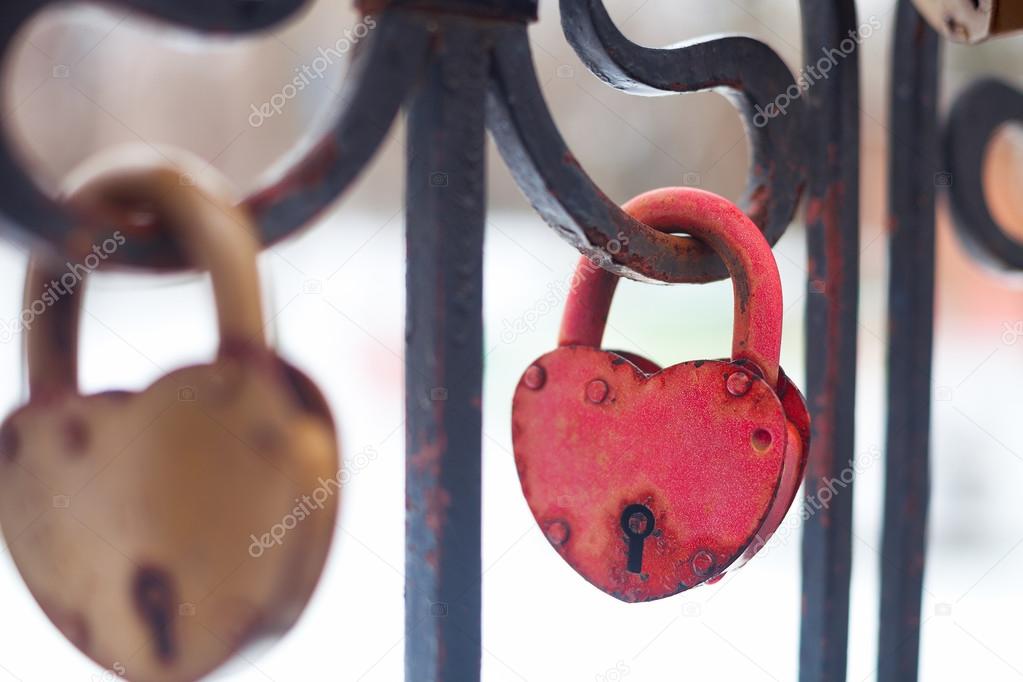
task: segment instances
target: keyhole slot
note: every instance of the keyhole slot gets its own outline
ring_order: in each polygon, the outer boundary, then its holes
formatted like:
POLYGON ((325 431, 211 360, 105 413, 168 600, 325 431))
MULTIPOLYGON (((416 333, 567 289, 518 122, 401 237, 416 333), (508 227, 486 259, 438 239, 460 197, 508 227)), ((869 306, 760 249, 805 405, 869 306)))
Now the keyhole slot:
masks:
POLYGON ((137 570, 133 587, 135 604, 152 637, 157 659, 165 663, 171 662, 175 657, 176 651, 173 626, 175 603, 175 593, 173 579, 163 570, 153 567, 148 567, 137 570))
POLYGON ((654 531, 655 521, 652 511, 644 505, 637 504, 627 506, 621 517, 621 526, 627 538, 628 544, 628 562, 627 571, 638 574, 642 572, 643 548, 646 538, 654 531))

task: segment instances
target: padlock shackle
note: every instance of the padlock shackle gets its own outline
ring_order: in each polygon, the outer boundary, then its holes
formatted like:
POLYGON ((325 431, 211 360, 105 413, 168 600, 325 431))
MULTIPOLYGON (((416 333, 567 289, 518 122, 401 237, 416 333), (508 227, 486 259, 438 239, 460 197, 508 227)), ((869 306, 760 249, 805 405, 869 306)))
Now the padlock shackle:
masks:
MULTIPOLYGON (((731 359, 753 363, 772 387, 778 384, 783 311, 782 289, 778 268, 769 244, 760 231, 742 211, 728 200, 707 191, 685 187, 656 189, 636 197, 623 206, 624 211, 640 222, 663 232, 688 234, 706 243, 722 258, 731 276, 734 294, 734 320, 731 359)), ((617 276, 597 266, 588 257, 582 257, 572 281, 559 337, 559 346, 578 345, 600 347, 618 280, 617 276)))
MULTIPOLYGON (((196 269, 210 271, 217 312, 220 354, 235 347, 267 348, 257 265, 259 248, 254 225, 246 213, 226 199, 210 195, 173 168, 130 168, 93 176, 68 195, 67 202, 83 227, 81 236, 91 242, 98 235, 137 233, 139 216, 152 216, 145 229, 167 230, 196 269)), ((77 348, 83 284, 90 271, 87 250, 82 263, 59 265, 36 257, 30 262, 25 291, 25 310, 33 313, 32 323, 25 326, 29 392, 34 399, 58 390, 77 389, 77 348), (65 293, 53 286, 71 271, 82 273, 73 289, 65 293)))

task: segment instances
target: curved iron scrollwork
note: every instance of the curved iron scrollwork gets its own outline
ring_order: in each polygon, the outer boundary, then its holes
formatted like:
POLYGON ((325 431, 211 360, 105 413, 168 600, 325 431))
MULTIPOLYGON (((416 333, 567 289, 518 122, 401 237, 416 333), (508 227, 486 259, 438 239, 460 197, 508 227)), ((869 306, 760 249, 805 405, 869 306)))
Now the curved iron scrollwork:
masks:
MULTIPOLYGON (((608 269, 627 277, 664 282, 707 282, 723 278, 727 274, 717 257, 699 242, 654 231, 628 216, 594 184, 566 145, 548 111, 537 82, 525 29, 509 29, 510 36, 496 46, 494 61, 494 76, 488 100, 488 124, 510 169, 538 212, 565 238, 608 269), (625 244, 612 255, 606 247, 612 240, 625 244)), ((779 147, 797 147, 798 118, 788 121, 780 118, 772 131, 754 135, 754 167, 747 206, 771 241, 777 241, 790 223, 802 188, 802 164, 799 152, 794 152, 795 161, 787 160, 779 147), (768 156, 782 161, 767 161, 768 156)), ((715 79, 689 74, 694 80, 677 80, 675 93, 710 88, 715 79)), ((722 48, 734 39, 736 47, 758 46, 755 51, 768 48, 753 40, 724 38, 722 48)), ((691 55, 699 50, 696 46, 678 52, 691 55)), ((743 109, 753 119, 752 106, 743 109)))
MULTIPOLYGON (((759 41, 735 35, 661 50, 640 47, 623 36, 611 20, 601 0, 561 0, 562 22, 567 38, 590 69, 613 87, 636 94, 665 95, 717 88, 726 93, 742 115, 752 142, 752 165, 744 207, 773 245, 791 223, 803 186, 805 163, 799 136, 802 128, 801 103, 797 98, 788 114, 755 125, 757 113, 769 108, 773 99, 797 86, 793 76, 775 52, 759 41)), ((490 96, 491 128, 515 177, 541 215, 573 244, 618 274, 665 282, 708 282, 728 275, 718 258, 700 242, 652 231, 623 213, 590 179, 567 148, 541 97, 532 62, 525 30, 498 45, 495 61, 495 77, 490 96), (614 240, 628 243, 620 252, 610 257, 605 246, 614 240)))
POLYGON ((948 169, 947 183, 955 225, 958 233, 975 257, 994 268, 1007 271, 1023 271, 1023 243, 1007 234, 990 212, 984 190, 983 163, 989 144, 1000 127, 1011 122, 1023 123, 1023 92, 1000 80, 985 78, 972 84, 959 95, 952 107, 945 127, 945 146, 948 169))
MULTIPOLYGON (((665 50, 649 50, 627 41, 612 24, 601 2, 564 0, 566 33, 597 74, 623 88, 665 94, 713 88, 725 89, 742 112, 753 142, 753 163, 745 208, 774 243, 789 225, 800 195, 803 171, 799 102, 785 115, 757 128, 754 113, 766 109, 775 96, 796 86, 791 74, 770 47, 748 38, 732 37, 665 50), (617 70, 629 75, 629 84, 611 75, 617 70)), ((718 258, 696 241, 662 235, 628 218, 588 178, 565 147, 547 111, 535 79, 525 29, 519 23, 496 43, 490 123, 506 155, 536 160, 532 165, 552 191, 529 191, 537 184, 519 173, 518 178, 544 217, 578 245, 623 275, 659 281, 708 281, 726 276, 718 258), (618 259, 608 260, 604 245, 625 235, 630 242, 618 259), (563 164, 576 168, 563 174, 556 166, 563 164), (513 134, 518 127, 529 134, 513 134), (510 97, 517 105, 505 106, 510 97)), ((343 192, 376 150, 429 59, 429 33, 424 22, 399 9, 427 13, 452 2, 405 0, 394 2, 362 2, 364 9, 381 8, 378 27, 356 52, 341 98, 344 104, 330 133, 309 146, 305 156, 247 200, 267 244, 283 239, 310 222, 343 192)), ((162 0, 121 0, 118 5, 194 30, 242 33, 266 28, 297 11, 305 2, 166 2, 162 0)), ((0 213, 8 222, 67 251, 71 220, 24 172, 8 138, 0 144, 0 175, 11 189, 0 203, 0 213)), ((143 266, 169 266, 181 262, 172 244, 156 239, 135 238, 114 257, 120 262, 143 266)), ((21 25, 50 2, 40 1, 11 4, 3 17, 0 50, 5 53, 21 25)), ((535 2, 474 2, 472 14, 528 18, 535 13, 535 2)), ((457 2, 445 11, 463 11, 457 2)), ((530 165, 511 164, 515 171, 530 165)))
MULTIPOLYGON (((343 104, 330 131, 306 148, 305 154, 262 189, 245 200, 260 229, 264 243, 274 243, 303 228, 343 193, 377 150, 415 83, 420 79, 429 56, 429 34, 422 22, 392 11, 379 17, 378 26, 357 49, 340 98, 343 104)), ((8 135, 0 138, 0 174, 5 190, 0 199, 0 218, 17 237, 41 239, 60 251, 74 255, 75 244, 68 240, 74 229, 74 219, 51 198, 43 194, 24 169, 8 135)), ((193 30, 239 34, 269 28, 305 5, 307 0, 274 0, 270 2, 194 0, 119 0, 116 5, 193 30)), ((184 262, 172 241, 143 235, 135 235, 112 259, 121 264, 145 267, 174 267, 184 262)), ((48 0, 19 0, 0 9, 0 54, 7 55, 17 32, 36 12, 53 3, 48 0)))
MULTIPOLYGON (((640 95, 666 95, 703 90, 718 90, 734 104, 742 116, 751 143, 752 161, 743 208, 765 234, 772 245, 782 236, 791 222, 802 193, 806 169, 805 148, 800 139, 803 128, 801 90, 789 69, 774 50, 760 41, 743 36, 727 36, 658 49, 642 47, 627 39, 611 20, 601 0, 561 0, 562 21, 566 36, 580 57, 593 73, 616 89, 640 95), (784 115, 772 116, 775 100, 782 94, 796 94, 784 115)), ((690 252, 682 261, 700 281, 709 276, 717 279, 725 276, 716 259, 705 247, 696 243, 689 247, 690 252)))

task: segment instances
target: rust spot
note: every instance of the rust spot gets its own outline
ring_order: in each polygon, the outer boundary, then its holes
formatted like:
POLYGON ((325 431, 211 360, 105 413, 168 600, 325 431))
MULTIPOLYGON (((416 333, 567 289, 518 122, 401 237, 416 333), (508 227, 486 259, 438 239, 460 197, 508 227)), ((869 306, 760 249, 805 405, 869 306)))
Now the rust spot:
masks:
POLYGON ((250 430, 249 443, 253 449, 262 454, 279 454, 284 450, 285 442, 284 434, 275 426, 268 424, 253 425, 250 430))
POLYGON ((63 424, 64 440, 69 454, 76 455, 80 455, 84 454, 88 447, 89 439, 89 430, 84 420, 79 415, 74 415, 67 418, 63 424))
POLYGON ((246 203, 249 210, 254 214, 260 214, 282 198, 292 194, 297 190, 322 186, 329 178, 331 172, 337 165, 340 152, 333 136, 328 136, 313 148, 297 168, 293 170, 278 184, 267 188, 252 196, 246 203))
POLYGON ((762 229, 767 225, 768 217, 768 213, 771 197, 771 189, 768 183, 764 183, 752 188, 747 198, 746 210, 751 219, 756 225, 762 229))
POLYGON ((153 566, 143 566, 136 571, 132 587, 133 601, 152 638, 155 657, 164 664, 170 664, 177 656, 177 644, 173 627, 177 601, 174 581, 170 573, 161 568, 153 566))
POLYGON ((884 222, 884 227, 887 234, 891 235, 895 233, 899 228, 899 222, 898 217, 893 215, 889 215, 884 222))
POLYGON ((425 516, 426 523, 430 530, 438 537, 442 535, 443 526, 448 516, 448 511, 451 504, 451 495, 446 489, 436 486, 428 495, 428 507, 425 516))
POLYGON ((285 380, 292 390, 301 408, 307 412, 319 416, 329 423, 334 423, 326 399, 312 380, 298 369, 285 362, 281 361, 284 376, 285 380))
MULTIPOLYGON (((834 181, 822 197, 809 200, 807 207, 807 224, 809 230, 821 230, 824 255, 822 260, 810 259, 810 278, 824 282, 829 309, 837 311, 841 303, 837 293, 845 290, 846 281, 857 274, 844 272, 841 267, 848 261, 842 252, 842 230, 840 215, 844 194, 844 185, 839 181, 834 181)), ((812 426, 811 451, 808 459, 807 476, 807 489, 812 490, 816 480, 831 474, 833 470, 833 453, 828 445, 831 441, 833 412, 832 408, 835 403, 835 392, 838 388, 840 363, 829 361, 823 389, 814 396, 814 420, 812 426)), ((843 314, 828 314, 829 324, 822 344, 829 348, 840 347, 844 330, 842 326, 843 314)), ((820 524, 826 526, 829 515, 820 515, 820 524)))
POLYGON ((446 439, 441 436, 435 443, 425 439, 422 440, 422 446, 408 457, 408 463, 418 471, 429 472, 435 472, 439 470, 440 459, 446 446, 446 439))
POLYGON ((15 426, 11 422, 6 422, 0 429, 0 455, 6 462, 13 462, 17 458, 20 447, 20 436, 15 426))

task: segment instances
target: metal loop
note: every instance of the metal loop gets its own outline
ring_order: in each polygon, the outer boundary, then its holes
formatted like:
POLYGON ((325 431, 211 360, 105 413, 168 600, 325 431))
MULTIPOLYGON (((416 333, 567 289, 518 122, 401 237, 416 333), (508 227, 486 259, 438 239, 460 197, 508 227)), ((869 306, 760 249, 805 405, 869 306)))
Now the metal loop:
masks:
POLYGON ((949 172, 935 177, 937 184, 947 186, 950 196, 955 228, 972 254, 988 266, 1001 271, 1023 271, 1023 243, 1006 233, 991 214, 984 191, 983 163, 989 144, 1000 127, 1009 122, 1023 123, 1023 93, 1007 83, 994 79, 984 79, 973 84, 960 95, 952 107, 945 129, 945 147, 949 172))
MULTIPOLYGON (((266 346, 257 264, 258 245, 250 218, 221 199, 185 182, 179 173, 166 167, 112 172, 92 177, 70 195, 68 204, 80 218, 78 236, 104 237, 103 258, 111 256, 129 241, 121 232, 140 215, 145 215, 146 230, 163 233, 177 243, 193 265, 211 273, 217 312, 221 351, 243 347, 248 349, 266 346), (107 249, 107 241, 117 245, 107 249)), ((34 312, 38 304, 48 304, 27 329, 25 337, 30 392, 33 397, 49 394, 57 387, 77 387, 77 330, 82 298, 82 282, 102 260, 93 253, 94 266, 87 259, 62 271, 37 257, 30 266, 25 291, 26 309, 34 312), (63 282, 66 276, 74 277, 72 287, 63 282)))
MULTIPOLYGON (((723 260, 732 278, 734 294, 734 323, 731 356, 733 360, 745 360, 754 364, 772 387, 778 386, 783 308, 780 276, 769 245, 756 227, 739 208, 727 200, 707 191, 692 188, 674 187, 655 190, 638 196, 622 206, 626 212, 652 229, 665 233, 684 232, 705 244, 723 260)), ((559 346, 576 345, 600 347, 618 277, 598 268, 584 257, 580 262, 566 306, 559 339, 559 346)))

